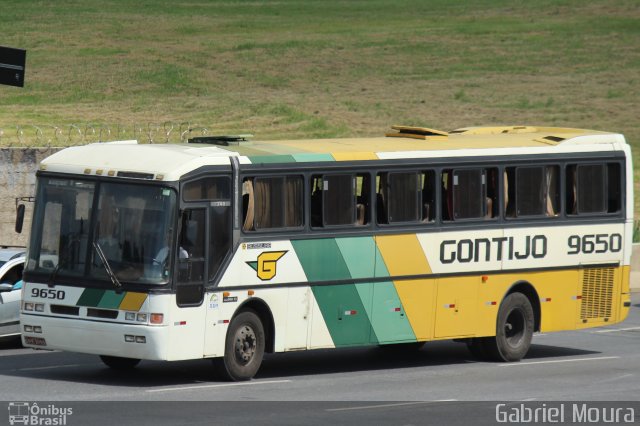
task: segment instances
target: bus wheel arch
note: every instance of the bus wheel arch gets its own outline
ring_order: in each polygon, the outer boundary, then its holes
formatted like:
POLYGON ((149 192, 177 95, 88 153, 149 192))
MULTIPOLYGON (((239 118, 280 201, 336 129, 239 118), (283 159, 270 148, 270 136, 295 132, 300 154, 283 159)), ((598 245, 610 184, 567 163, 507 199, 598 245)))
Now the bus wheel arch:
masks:
POLYGON ((477 339, 473 339, 469 348, 474 355, 495 361, 501 361, 512 362, 521 360, 529 351, 535 326, 535 315, 531 297, 531 290, 527 284, 515 285, 506 293, 500 304, 496 320, 496 336, 477 339), (476 343, 475 348, 472 343, 476 343))
POLYGON ((249 310, 253 311, 259 318, 263 324, 265 336, 265 353, 275 353, 275 325, 272 312, 264 300, 254 297, 249 299, 240 305, 232 317, 235 317, 244 311, 249 310))
POLYGON ((524 357, 530 348, 533 331, 540 331, 540 299, 534 287, 526 281, 518 281, 512 285, 501 300, 496 319, 496 335, 492 337, 476 337, 467 341, 467 346, 472 355, 479 359, 497 361, 518 361, 524 357))
POLYGON ((504 295, 503 300, 508 296, 513 293, 518 292, 524 294, 528 298, 533 310, 534 318, 534 332, 541 332, 541 311, 540 298, 536 290, 529 282, 525 281, 519 281, 514 283, 504 295))

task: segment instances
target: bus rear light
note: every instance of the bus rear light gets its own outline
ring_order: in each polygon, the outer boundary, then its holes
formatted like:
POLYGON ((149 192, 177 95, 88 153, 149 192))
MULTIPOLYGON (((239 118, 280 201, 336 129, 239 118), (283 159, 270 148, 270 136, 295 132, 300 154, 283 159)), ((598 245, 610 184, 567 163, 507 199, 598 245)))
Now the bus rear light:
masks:
POLYGON ((34 303, 32 302, 25 302, 24 305, 24 310, 27 311, 33 311, 34 309, 34 303))
POLYGON ((36 303, 34 306, 36 312, 44 312, 44 304, 40 303, 36 303))
POLYGON ((163 322, 163 314, 159 313, 154 313, 150 314, 150 323, 153 324, 162 324, 163 322))

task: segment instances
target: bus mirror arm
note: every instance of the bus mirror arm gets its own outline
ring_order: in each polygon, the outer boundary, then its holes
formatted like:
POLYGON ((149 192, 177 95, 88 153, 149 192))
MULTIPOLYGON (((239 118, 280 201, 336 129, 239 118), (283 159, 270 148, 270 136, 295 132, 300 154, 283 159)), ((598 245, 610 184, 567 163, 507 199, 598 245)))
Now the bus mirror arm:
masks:
POLYGON ((22 232, 24 222, 25 212, 25 206, 24 204, 20 204, 16 206, 16 217, 15 228, 15 232, 19 234, 22 232))

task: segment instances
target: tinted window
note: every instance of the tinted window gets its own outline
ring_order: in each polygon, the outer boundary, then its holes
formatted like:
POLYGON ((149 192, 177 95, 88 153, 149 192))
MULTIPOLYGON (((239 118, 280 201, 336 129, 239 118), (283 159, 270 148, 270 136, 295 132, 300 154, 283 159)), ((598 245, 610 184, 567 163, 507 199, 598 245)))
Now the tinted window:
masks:
POLYGON ((299 227, 303 225, 304 206, 303 199, 304 189, 302 176, 282 176, 278 177, 261 177, 245 179, 243 187, 244 230, 255 230, 299 227))

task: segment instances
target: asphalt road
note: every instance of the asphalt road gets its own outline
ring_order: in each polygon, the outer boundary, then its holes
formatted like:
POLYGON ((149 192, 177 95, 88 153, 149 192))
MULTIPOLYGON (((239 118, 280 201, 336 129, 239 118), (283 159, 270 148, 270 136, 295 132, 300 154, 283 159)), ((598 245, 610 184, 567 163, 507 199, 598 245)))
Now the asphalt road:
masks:
MULTIPOLYGON (((256 378, 250 382, 230 383, 217 381, 207 360, 169 363, 143 361, 135 371, 124 373, 108 370, 96 356, 59 352, 37 351, 22 348, 14 342, 0 342, 0 401, 93 401, 102 403, 87 404, 84 411, 126 416, 124 424, 145 424, 143 420, 155 417, 171 424, 211 424, 212 415, 219 420, 226 415, 224 422, 215 424, 253 423, 266 424, 324 424, 328 421, 338 424, 337 419, 354 419, 372 424, 424 424, 425 416, 452 424, 464 424, 460 412, 483 412, 493 420, 495 403, 461 404, 447 401, 559 401, 640 401, 640 293, 633 293, 631 313, 625 322, 604 328, 535 335, 529 355, 519 363, 475 362, 463 344, 448 341, 428 343, 421 351, 396 352, 374 348, 309 351, 268 356, 256 378), (221 404, 188 404, 154 403, 150 401, 228 401, 221 404), (103 403, 105 401, 144 401, 144 404, 103 403)), ((76 412, 76 420, 81 419, 80 408, 76 412)), ((0 424, 6 420, 0 410, 0 424)))

